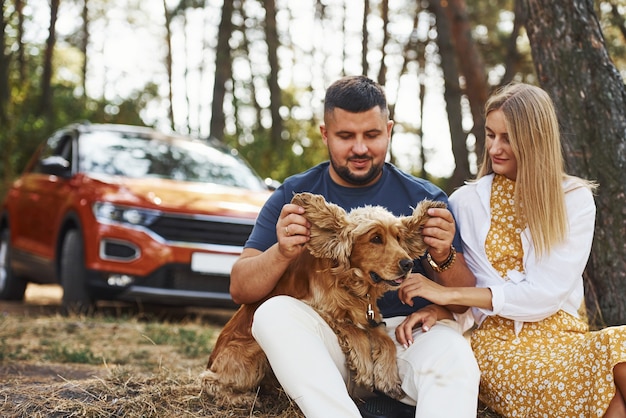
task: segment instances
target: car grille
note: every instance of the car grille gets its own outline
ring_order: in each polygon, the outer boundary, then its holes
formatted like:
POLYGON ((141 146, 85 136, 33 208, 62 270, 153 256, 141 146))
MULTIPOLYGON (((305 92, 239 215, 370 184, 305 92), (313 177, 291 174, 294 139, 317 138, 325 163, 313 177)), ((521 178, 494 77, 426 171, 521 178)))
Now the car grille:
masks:
POLYGON ((149 228, 154 232, 168 241, 177 242, 202 243, 222 245, 243 246, 248 238, 253 228, 253 221, 240 220, 240 222, 216 220, 215 218, 189 217, 183 217, 167 215, 161 215, 149 228))

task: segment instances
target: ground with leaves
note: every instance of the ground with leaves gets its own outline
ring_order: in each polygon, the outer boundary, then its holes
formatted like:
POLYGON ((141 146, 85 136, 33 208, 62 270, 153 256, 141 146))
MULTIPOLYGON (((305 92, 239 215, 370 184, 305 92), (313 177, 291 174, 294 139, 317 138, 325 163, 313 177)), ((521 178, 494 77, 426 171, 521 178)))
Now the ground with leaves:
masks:
MULTIPOLYGON (((198 376, 203 371, 211 349, 220 330, 233 312, 226 310, 139 308, 113 304, 105 306, 92 316, 64 316, 59 313, 57 288, 29 287, 26 303, 0 302, 0 416, 7 417, 162 417, 166 416, 187 417, 303 417, 285 394, 259 394, 259 403, 251 409, 219 409, 202 392, 198 376)), ((499 417, 481 407, 477 416, 484 418, 499 417)))

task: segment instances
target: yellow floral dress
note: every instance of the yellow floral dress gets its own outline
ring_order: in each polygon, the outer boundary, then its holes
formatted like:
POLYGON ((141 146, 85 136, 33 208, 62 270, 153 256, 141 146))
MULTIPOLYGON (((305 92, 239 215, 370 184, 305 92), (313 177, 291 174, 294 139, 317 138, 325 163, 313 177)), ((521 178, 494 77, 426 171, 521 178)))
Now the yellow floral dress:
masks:
MULTIPOLYGON (((490 316, 472 334, 471 343, 481 371, 480 399, 492 409, 507 417, 602 417, 615 393, 612 370, 617 363, 626 362, 626 326, 616 327, 590 332, 587 323, 563 311, 559 312, 541 321, 524 323, 521 331, 516 335, 513 321, 497 316, 490 316)), ((502 176, 495 176, 492 188, 491 204, 492 212, 491 226, 485 245, 489 260, 504 279, 506 272, 513 269, 523 272, 523 251, 520 235, 521 227, 516 219, 513 201, 515 183, 502 176)))

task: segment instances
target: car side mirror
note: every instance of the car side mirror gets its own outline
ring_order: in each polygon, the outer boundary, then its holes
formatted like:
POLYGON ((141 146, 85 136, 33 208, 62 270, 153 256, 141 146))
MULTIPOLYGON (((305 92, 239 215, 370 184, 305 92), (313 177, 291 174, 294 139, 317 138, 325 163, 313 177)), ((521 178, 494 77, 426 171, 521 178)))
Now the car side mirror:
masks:
POLYGON ((271 178, 265 178, 264 182, 269 191, 275 191, 281 184, 280 182, 271 178))
POLYGON ((60 156, 51 156, 46 158, 45 158, 40 161, 41 172, 47 174, 54 175, 60 177, 69 177, 71 172, 70 167, 70 162, 64 158, 60 156))

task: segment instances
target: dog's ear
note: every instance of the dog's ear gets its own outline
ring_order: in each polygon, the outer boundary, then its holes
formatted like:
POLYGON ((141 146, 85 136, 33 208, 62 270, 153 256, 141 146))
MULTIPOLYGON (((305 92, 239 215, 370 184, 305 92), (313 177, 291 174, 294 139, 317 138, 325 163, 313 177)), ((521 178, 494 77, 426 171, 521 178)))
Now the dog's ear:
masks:
POLYGON ((309 193, 297 193, 292 199, 291 203, 301 206, 305 209, 304 217, 311 223, 311 233, 309 242, 307 244, 308 248, 312 255, 318 258, 327 258, 336 260, 342 265, 347 265, 352 247, 352 237, 347 227, 349 223, 346 211, 337 205, 326 201, 323 196, 309 193))
POLYGON ((402 223, 405 229, 403 236, 403 245, 412 258, 419 258, 426 252, 427 246, 424 242, 422 234, 422 229, 425 223, 430 217, 427 212, 429 208, 446 208, 446 204, 440 201, 424 200, 418 203, 411 216, 405 217, 402 218, 402 223))

